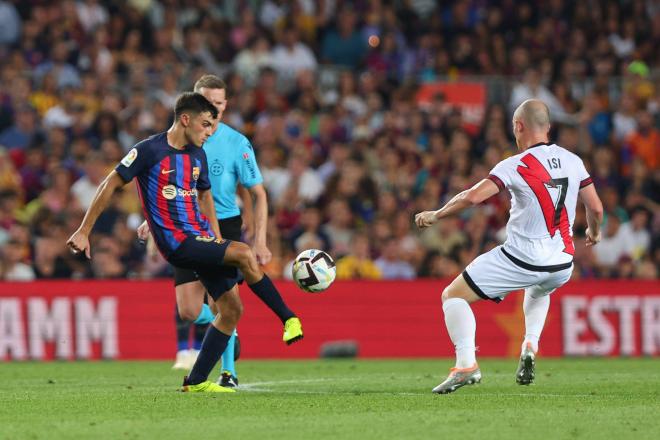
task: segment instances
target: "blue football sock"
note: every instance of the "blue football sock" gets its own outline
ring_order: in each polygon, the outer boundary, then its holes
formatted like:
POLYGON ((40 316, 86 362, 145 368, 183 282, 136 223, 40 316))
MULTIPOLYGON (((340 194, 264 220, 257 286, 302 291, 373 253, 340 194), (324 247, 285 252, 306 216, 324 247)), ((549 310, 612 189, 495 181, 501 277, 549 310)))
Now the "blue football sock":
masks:
POLYGON ((210 373, 220 358, 221 354, 225 349, 230 336, 223 333, 211 325, 209 327, 205 337, 198 357, 188 377, 187 383, 193 385, 198 384, 207 380, 210 373))
POLYGON ((221 371, 223 372, 228 371, 232 376, 237 377, 235 366, 234 354, 235 346, 235 342, 237 333, 235 329, 228 342, 225 350, 222 355, 222 360, 221 371))
POLYGON ((215 319, 215 315, 212 312, 210 308, 207 304, 203 304, 200 313, 197 318, 193 321, 195 324, 199 324, 203 325, 211 323, 215 319))

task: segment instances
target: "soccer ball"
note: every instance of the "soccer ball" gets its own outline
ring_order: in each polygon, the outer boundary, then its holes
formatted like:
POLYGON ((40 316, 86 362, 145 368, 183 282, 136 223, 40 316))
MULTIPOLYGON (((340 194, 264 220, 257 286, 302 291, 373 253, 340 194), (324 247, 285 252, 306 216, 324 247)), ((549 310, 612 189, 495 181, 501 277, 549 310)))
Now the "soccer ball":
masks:
POLYGON ((309 249, 300 253, 296 258, 293 265, 292 272, 293 278, 299 288, 306 292, 319 293, 327 289, 335 279, 336 271, 335 263, 331 257, 325 252, 315 249, 309 249))

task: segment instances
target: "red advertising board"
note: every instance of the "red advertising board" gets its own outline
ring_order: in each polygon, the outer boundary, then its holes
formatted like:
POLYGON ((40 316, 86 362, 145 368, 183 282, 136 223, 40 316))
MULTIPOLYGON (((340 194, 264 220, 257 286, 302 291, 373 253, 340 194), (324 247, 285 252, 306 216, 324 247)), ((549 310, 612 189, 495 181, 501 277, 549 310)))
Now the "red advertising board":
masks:
MULTIPOLYGON (((23 283, 0 283, 0 360, 41 359, 172 359, 175 349, 174 294, 171 280, 157 281, 70 281, 23 283)), ((451 356, 454 351, 445 329, 440 300, 441 293, 448 281, 422 280, 407 282, 336 282, 329 291, 319 294, 302 293, 289 282, 277 282, 287 301, 302 319, 306 338, 290 347, 281 342, 282 324, 245 286, 240 289, 246 312, 239 325, 243 358, 315 358, 324 342, 355 341, 360 357, 428 357, 451 356)), ((543 355, 656 356, 660 355, 660 283, 651 281, 573 281, 553 294, 549 313, 540 346, 543 355)), ((483 301, 473 305, 477 321, 477 343, 480 356, 517 356, 524 331, 521 293, 513 293, 500 304, 483 301)))

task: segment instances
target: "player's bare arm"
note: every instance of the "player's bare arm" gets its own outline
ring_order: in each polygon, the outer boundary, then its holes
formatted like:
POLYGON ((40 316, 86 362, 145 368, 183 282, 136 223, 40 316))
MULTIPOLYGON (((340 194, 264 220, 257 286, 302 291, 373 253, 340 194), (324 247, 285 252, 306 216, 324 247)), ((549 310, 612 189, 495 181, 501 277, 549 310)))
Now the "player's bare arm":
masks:
POLYGON ((598 243, 601 239, 601 231, 600 227, 603 219, 603 208, 602 203, 592 183, 579 190, 579 199, 584 203, 586 211, 587 226, 586 235, 586 245, 591 246, 598 243))
POLYGON ((113 195, 117 189, 123 187, 126 183, 114 169, 104 180, 99 186, 79 228, 74 233, 67 242, 67 246, 75 253, 84 252, 87 258, 91 258, 91 253, 89 241, 89 235, 95 223, 99 216, 107 207, 113 195))
POLYGON ((420 228, 425 228, 432 225, 442 218, 448 217, 459 213, 465 209, 479 204, 486 200, 500 191, 497 185, 489 179, 484 179, 469 189, 462 192, 453 197, 445 206, 435 211, 424 211, 415 215, 415 223, 420 228))
POLYGON ((267 194, 262 184, 253 185, 249 190, 251 195, 255 199, 254 217, 254 228, 255 232, 253 250, 260 264, 266 264, 272 259, 272 254, 267 245, 267 223, 268 209, 267 194))
POLYGON ((221 232, 218 225, 217 215, 216 213, 212 195, 210 189, 205 190, 199 190, 198 195, 198 199, 200 210, 209 220, 209 225, 213 232, 216 237, 220 239, 222 238, 221 232))

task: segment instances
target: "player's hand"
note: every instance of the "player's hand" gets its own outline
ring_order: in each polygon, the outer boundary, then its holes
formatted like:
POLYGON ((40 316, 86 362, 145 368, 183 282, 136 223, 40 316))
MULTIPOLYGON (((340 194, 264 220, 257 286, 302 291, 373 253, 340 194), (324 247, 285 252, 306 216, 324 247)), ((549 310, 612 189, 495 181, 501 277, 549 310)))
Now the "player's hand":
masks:
POLYGON ((145 241, 147 241, 148 238, 150 233, 150 229, 147 221, 145 220, 137 229, 137 233, 138 239, 145 241))
POLYGON ((415 221, 416 225, 420 228, 425 228, 434 224, 439 220, 436 216, 436 211, 424 211, 415 215, 415 221))
POLYGON ((596 244, 601 241, 601 233, 599 230, 598 234, 594 235, 590 228, 587 228, 585 234, 586 232, 586 246, 592 246, 596 244))
POLYGON ((254 244, 253 251, 259 264, 264 265, 271 261, 272 257, 272 253, 271 252, 266 245, 262 245, 254 244))
POLYGON ((246 224, 246 222, 244 222, 242 228, 242 229, 245 239, 246 242, 251 242, 255 239, 254 235, 255 229, 251 222, 246 224))
POLYGON ((78 254, 83 251, 85 255, 89 260, 91 257, 91 253, 88 235, 78 230, 67 240, 67 245, 73 254, 78 254))

